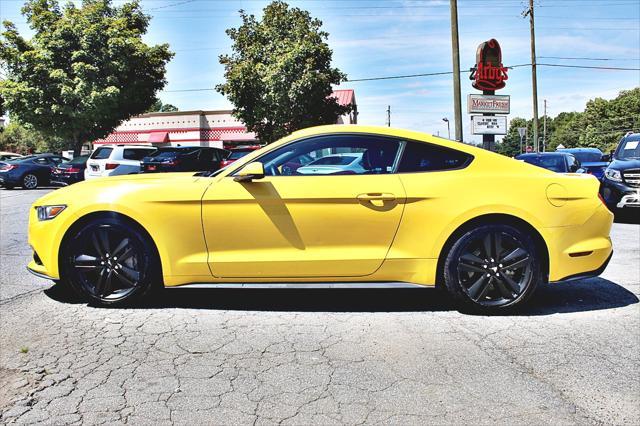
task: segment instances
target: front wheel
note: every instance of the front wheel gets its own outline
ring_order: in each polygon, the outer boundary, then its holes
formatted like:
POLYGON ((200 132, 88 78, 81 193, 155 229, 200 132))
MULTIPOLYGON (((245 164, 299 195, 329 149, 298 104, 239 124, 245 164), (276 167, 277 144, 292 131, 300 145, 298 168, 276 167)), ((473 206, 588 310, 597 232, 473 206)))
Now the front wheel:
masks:
POLYGON ((105 217, 94 219, 76 229, 65 241, 63 248, 62 261, 63 278, 92 303, 102 306, 117 306, 128 305, 148 294, 159 280, 160 273, 155 248, 147 236, 137 227, 119 217, 105 217))
POLYGON ((447 290, 456 300, 464 306, 483 311, 496 311, 514 306, 527 300, 535 290, 542 277, 542 263, 536 246, 531 236, 517 228, 507 225, 482 225, 463 234, 453 245, 447 256, 444 266, 444 279, 447 290))

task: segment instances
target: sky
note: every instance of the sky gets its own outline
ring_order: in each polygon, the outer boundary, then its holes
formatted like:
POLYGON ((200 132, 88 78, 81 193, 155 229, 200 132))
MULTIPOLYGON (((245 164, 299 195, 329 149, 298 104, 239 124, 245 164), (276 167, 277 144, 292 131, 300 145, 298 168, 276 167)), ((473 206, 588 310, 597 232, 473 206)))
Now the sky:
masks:
MULTIPOLYGON (((452 71, 449 0, 398 1, 394 0, 289 0, 289 5, 306 10, 323 22, 323 29, 329 33, 327 42, 333 50, 333 63, 351 79, 443 72, 452 71)), ((143 9, 153 17, 145 41, 152 43, 169 43, 176 56, 168 66, 166 89, 159 94, 160 99, 183 110, 231 109, 231 104, 214 90, 183 91, 193 89, 211 89, 223 81, 223 68, 218 61, 219 55, 231 52, 231 42, 224 30, 241 25, 238 9, 260 16, 268 1, 256 0, 142 0, 143 9)), ((640 0, 535 0, 537 63, 548 64, 628 68, 640 69, 640 0)), ((387 105, 391 106, 391 126, 447 136, 447 125, 443 118, 450 119, 453 137, 453 80, 451 75, 443 75, 362 82, 344 82, 337 89, 355 89, 360 124, 385 125, 387 105)), ((500 42, 505 66, 531 63, 529 21, 521 15, 528 6, 528 0, 458 0, 461 70, 467 70, 474 65, 476 48, 481 42, 494 38, 500 42)), ((540 117, 547 99, 547 115, 554 118, 559 112, 583 110, 587 101, 596 97, 611 99, 620 91, 640 86, 640 71, 566 68, 539 65, 537 74, 540 117)), ((495 94, 511 95, 511 113, 507 118, 532 117, 531 67, 519 67, 510 70, 506 87, 495 94)), ((24 35, 29 36, 29 30, 20 12, 22 0, 0 0, 0 19, 13 21, 24 35)), ((480 92, 472 88, 467 72, 461 76, 464 142, 480 143, 482 136, 470 135, 470 115, 466 113, 467 94, 480 92)))

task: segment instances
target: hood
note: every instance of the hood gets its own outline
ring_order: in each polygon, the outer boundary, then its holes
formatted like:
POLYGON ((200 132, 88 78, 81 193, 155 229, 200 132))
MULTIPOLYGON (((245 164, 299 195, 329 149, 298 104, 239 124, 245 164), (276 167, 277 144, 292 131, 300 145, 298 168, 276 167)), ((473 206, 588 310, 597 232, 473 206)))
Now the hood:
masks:
POLYGON ((609 164, 609 168, 615 169, 623 171, 629 169, 633 169, 640 168, 640 159, 633 159, 625 160, 615 159, 609 164))

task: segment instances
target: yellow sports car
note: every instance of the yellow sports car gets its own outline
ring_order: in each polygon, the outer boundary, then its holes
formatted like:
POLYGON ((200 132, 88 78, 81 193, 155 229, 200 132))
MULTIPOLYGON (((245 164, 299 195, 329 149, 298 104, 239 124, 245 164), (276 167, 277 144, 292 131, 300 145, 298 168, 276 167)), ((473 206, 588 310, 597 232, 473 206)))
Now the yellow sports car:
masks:
POLYGON ((98 305, 117 305, 133 302, 159 287, 220 286, 256 283, 299 283, 300 287, 333 284, 360 286, 364 283, 442 285, 461 304, 486 310, 504 309, 525 301, 540 283, 601 274, 613 252, 609 235, 613 216, 598 197, 599 182, 592 176, 556 173, 468 145, 409 131, 380 127, 335 125, 304 129, 251 154, 215 173, 179 173, 130 175, 97 179, 52 192, 33 203, 29 223, 29 241, 34 253, 28 269, 41 276, 67 283, 98 305), (309 166, 303 175, 296 170, 329 155, 332 171, 314 174, 309 166), (353 167, 353 157, 358 157, 358 167, 353 167))

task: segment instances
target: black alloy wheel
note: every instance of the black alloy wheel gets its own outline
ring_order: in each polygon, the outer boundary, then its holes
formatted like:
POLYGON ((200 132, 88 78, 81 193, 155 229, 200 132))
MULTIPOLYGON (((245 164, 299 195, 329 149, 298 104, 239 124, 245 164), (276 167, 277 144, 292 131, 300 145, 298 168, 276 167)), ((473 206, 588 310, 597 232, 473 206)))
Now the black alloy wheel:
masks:
POLYGON ((495 310, 513 306, 526 300, 534 291, 541 277, 541 265, 535 244, 529 235, 514 227, 505 225, 485 225, 464 233, 453 246, 445 263, 445 283, 450 293, 457 299, 466 305, 485 310, 495 310))
POLYGON ((103 306, 115 306, 127 304, 149 292, 158 276, 157 259, 154 248, 146 235, 126 221, 117 217, 95 219, 82 227, 65 243, 63 271, 64 277, 75 289, 94 303, 103 306))

